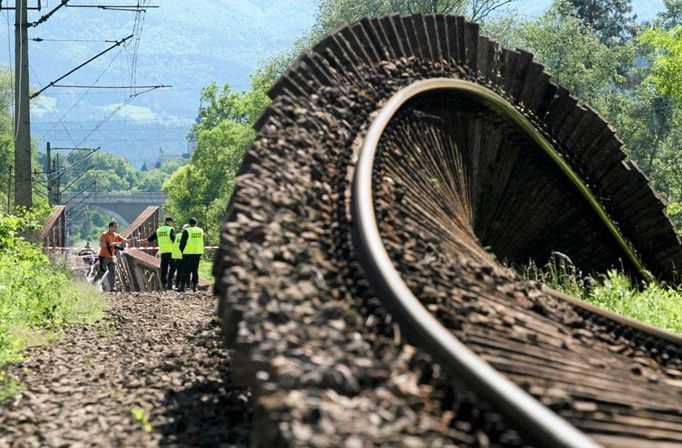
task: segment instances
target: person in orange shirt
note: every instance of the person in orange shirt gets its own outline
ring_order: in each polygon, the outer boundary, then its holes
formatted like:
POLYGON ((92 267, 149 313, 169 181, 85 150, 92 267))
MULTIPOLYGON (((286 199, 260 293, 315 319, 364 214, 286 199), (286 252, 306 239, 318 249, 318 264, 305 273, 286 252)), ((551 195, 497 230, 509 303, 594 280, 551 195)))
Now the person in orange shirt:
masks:
POLYGON ((100 235, 99 271, 95 279, 96 282, 106 274, 106 278, 111 292, 116 292, 115 279, 115 266, 114 257, 121 244, 124 244, 135 240, 137 238, 126 239, 117 233, 117 221, 111 221, 108 227, 108 231, 104 232, 100 235))

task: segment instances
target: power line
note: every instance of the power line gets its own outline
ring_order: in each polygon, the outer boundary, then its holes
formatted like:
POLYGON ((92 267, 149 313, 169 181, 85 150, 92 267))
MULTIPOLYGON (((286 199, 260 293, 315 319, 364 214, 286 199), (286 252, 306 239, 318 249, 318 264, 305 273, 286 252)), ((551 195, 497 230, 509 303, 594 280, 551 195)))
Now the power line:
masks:
POLYGON ((64 88, 77 88, 100 89, 122 89, 141 88, 147 89, 152 88, 156 89, 161 88, 171 88, 171 85, 132 85, 128 86, 118 85, 70 85, 54 84, 53 87, 64 88))
POLYGON ((99 147, 94 149, 82 158, 73 163, 66 167, 62 168, 58 171, 54 172, 47 176, 48 180, 52 179, 56 176, 58 177, 65 173, 70 171, 73 168, 84 161, 88 160, 91 156, 97 152, 100 148, 99 147))
MULTIPOLYGON (((192 126, 188 126, 166 127, 139 127, 135 128, 119 127, 112 128, 111 126, 101 130, 112 131, 152 131, 175 130, 188 130, 192 126)), ((89 129, 72 129, 67 132, 85 132, 89 131, 89 129)), ((45 131, 49 129, 34 128, 35 131, 45 131)), ((59 130, 55 130, 55 132, 63 132, 59 130)))
POLYGON ((42 38, 38 37, 30 39, 31 41, 40 42, 67 42, 90 43, 115 43, 117 40, 103 40, 81 39, 64 39, 42 38))
MULTIPOLYGON (((57 112, 49 101, 45 103, 58 117, 58 121, 60 121, 64 130, 64 131, 75 146, 75 142, 68 129, 65 123, 63 123, 57 112)), ((35 78, 39 85, 41 85, 42 84, 38 78, 37 73, 36 75, 35 69, 34 71, 31 65, 30 67, 34 78, 35 78)))
POLYGON ((89 4, 67 5, 67 7, 72 8, 92 8, 97 9, 118 11, 137 12, 146 12, 146 9, 150 9, 159 8, 159 5, 150 5, 140 6, 139 1, 137 5, 101 5, 89 4))
POLYGON ((52 10, 38 19, 38 20, 28 24, 26 25, 30 27, 35 27, 45 22, 46 21, 61 8, 67 5, 67 3, 71 0, 61 0, 61 1, 60 5, 56 7, 52 10))
POLYGON ((49 88, 53 86, 58 82, 94 60, 98 58, 106 53, 122 44, 134 36, 130 35, 119 41, 118 41, 113 45, 106 49, 74 68, 55 80, 51 82, 40 90, 32 95, 31 94, 31 98, 34 98, 39 95, 44 91, 49 88))
MULTIPOLYGON (((121 50, 119 50, 110 61, 94 82, 93 85, 95 85, 103 76, 109 68, 118 57, 121 53, 121 50)), ((68 110, 61 115, 60 119, 64 117, 72 111, 84 97, 88 94, 88 90, 84 91, 80 97, 72 104, 68 110)), ((41 139, 44 139, 47 133, 46 131, 41 137, 41 139)), ((75 143, 74 146, 78 146, 75 143)), ((53 128, 54 130, 54 125, 53 128)))

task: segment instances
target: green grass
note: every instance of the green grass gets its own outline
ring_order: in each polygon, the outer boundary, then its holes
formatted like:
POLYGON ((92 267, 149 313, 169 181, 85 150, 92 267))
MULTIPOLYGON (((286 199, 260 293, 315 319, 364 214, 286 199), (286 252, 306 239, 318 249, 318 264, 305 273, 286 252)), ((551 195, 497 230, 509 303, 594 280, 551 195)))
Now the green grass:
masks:
POLYGON ((585 300, 598 306, 620 314, 657 327, 663 329, 682 334, 682 289, 665 287, 652 283, 640 291, 628 277, 613 270, 608 272, 598 285, 585 296, 585 300))
POLYGON ((202 279, 212 283, 215 280, 212 274, 213 261, 207 260, 202 259, 199 266, 199 277, 202 279))
POLYGON ((615 270, 610 270, 606 274, 595 277, 583 275, 573 264, 569 258, 562 254, 554 253, 547 264, 541 268, 531 263, 523 269, 523 277, 541 282, 552 288, 583 300, 605 309, 659 328, 682 334, 682 285, 676 287, 664 286, 651 282, 639 288, 629 276, 615 270))
MULTIPOLYGON (((0 214, 0 368, 8 362, 20 360, 25 349, 30 346, 47 344, 60 337, 62 325, 73 323, 93 323, 104 316, 105 298, 92 285, 74 281, 68 271, 52 262, 42 251, 39 245, 29 242, 18 236, 30 227, 27 219, 10 215, 0 214)), ((0 373, 0 397, 11 396, 17 389, 18 385, 0 373)))

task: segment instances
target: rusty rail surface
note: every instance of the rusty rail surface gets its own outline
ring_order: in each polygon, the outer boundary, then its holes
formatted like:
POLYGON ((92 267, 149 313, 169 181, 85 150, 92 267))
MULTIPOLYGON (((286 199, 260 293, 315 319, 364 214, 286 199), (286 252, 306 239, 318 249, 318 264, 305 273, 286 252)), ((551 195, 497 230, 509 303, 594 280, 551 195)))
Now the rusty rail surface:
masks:
POLYGON ((52 211, 45 220, 41 231, 39 235, 39 241, 42 241, 44 247, 64 247, 66 240, 66 233, 65 228, 66 218, 65 213, 66 207, 62 205, 54 207, 52 211))

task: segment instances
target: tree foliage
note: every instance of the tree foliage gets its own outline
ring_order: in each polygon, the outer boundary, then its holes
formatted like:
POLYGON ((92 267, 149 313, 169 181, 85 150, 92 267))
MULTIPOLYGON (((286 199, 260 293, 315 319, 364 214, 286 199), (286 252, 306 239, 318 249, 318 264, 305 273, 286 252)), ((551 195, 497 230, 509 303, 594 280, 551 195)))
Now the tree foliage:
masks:
POLYGON ((682 26, 678 26, 669 30, 661 28, 651 28, 642 33, 639 39, 643 44, 651 46, 656 52, 650 74, 647 78, 647 81, 652 83, 660 94, 672 96, 682 103, 682 26))
POLYGON ((199 114, 200 119, 191 132, 196 136, 197 147, 191 158, 191 164, 181 167, 164 183, 163 190, 168 194, 164 209, 178 220, 185 220, 192 216, 196 217, 202 226, 208 229, 208 237, 214 239, 218 237, 218 230, 224 216, 225 208, 234 187, 234 177, 241 163, 245 152, 255 135, 252 125, 269 101, 266 92, 273 80, 273 69, 271 67, 254 75, 251 82, 252 89, 248 91, 233 92, 228 84, 221 89, 213 83, 202 90, 202 107, 199 114))
POLYGON ((570 0, 571 5, 575 8, 576 14, 601 37, 602 41, 607 41, 613 38, 620 40, 630 37, 634 34, 636 28, 635 23, 636 16, 632 14, 632 0, 570 0))
POLYGON ((485 30, 499 39, 504 46, 522 48, 534 54, 535 59, 544 64, 548 72, 558 81, 586 102, 594 104, 600 101, 616 87, 621 85, 626 79, 619 73, 619 67, 632 64, 635 56, 634 44, 628 42, 617 45, 609 45, 601 41, 598 35, 586 24, 577 15, 569 2, 555 2, 554 6, 537 19, 526 19, 516 16, 506 17, 486 24, 485 30))

